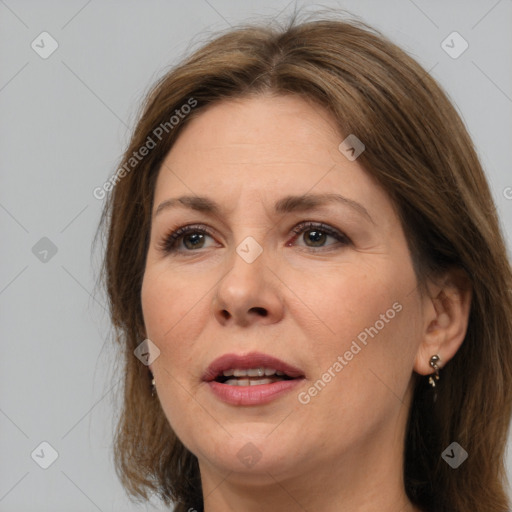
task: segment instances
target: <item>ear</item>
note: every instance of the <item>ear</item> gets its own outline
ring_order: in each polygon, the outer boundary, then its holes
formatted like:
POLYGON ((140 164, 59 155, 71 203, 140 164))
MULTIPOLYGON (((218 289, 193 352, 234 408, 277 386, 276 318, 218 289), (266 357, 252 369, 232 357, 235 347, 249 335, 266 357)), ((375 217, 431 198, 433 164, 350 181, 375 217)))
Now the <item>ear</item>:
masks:
POLYGON ((438 364, 439 368, 443 368, 450 359, 454 356, 464 341, 468 326, 472 295, 472 289, 470 281, 464 270, 456 268, 449 271, 438 281, 428 283, 428 296, 422 296, 423 310, 423 336, 415 358, 414 370, 421 375, 428 375, 435 372, 429 363, 432 356, 436 354, 441 358, 438 364))

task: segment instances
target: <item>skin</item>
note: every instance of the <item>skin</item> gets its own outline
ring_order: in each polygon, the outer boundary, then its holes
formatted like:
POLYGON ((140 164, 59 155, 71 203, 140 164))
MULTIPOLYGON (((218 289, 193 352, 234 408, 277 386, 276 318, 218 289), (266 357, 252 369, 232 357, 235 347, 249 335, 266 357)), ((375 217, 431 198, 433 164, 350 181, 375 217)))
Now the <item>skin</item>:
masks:
POLYGON ((153 213, 164 200, 187 194, 211 197, 224 208, 219 217, 181 207, 165 209, 153 218, 141 297, 147 337, 160 348, 161 354, 150 366, 164 413, 183 444, 198 457, 206 512, 231 510, 270 511, 418 512, 405 495, 403 480, 403 445, 415 374, 431 375, 430 356, 440 354, 442 368, 454 355, 465 338, 471 294, 455 271, 429 286, 430 296, 420 296, 405 236, 390 199, 357 161, 350 161, 337 149, 343 138, 328 112, 298 97, 265 95, 214 104, 189 123, 167 156, 157 179, 153 213), (221 354, 264 351, 302 369, 306 377, 298 388, 263 406, 237 406, 217 400, 201 377, 208 365, 221 354), (374 325, 396 302, 403 308, 358 352, 307 405, 300 402, 297 395, 308 390, 348 349, 364 329, 374 325), (307 193, 337 192, 365 206, 372 220, 346 205, 331 204, 313 210, 275 215, 273 203, 287 194, 300 195, 307 193), (187 224, 201 224, 211 229, 195 249, 190 234, 178 240, 177 252, 165 254, 158 245, 170 231, 187 224), (312 227, 298 235, 290 230, 303 221, 322 222, 346 235, 351 241, 346 245, 325 234, 315 247, 312 227), (248 264, 235 250, 248 235, 254 238, 264 250, 254 262, 248 264), (246 467, 236 454, 250 441, 262 457, 251 467, 246 467))

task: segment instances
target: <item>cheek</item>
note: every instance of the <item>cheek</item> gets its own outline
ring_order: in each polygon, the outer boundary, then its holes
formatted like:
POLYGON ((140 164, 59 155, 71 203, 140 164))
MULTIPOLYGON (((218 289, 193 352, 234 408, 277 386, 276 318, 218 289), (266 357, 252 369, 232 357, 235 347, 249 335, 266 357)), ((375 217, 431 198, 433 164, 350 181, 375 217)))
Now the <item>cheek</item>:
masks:
POLYGON ((344 438, 353 441, 367 439, 380 431, 384 424, 400 413, 411 378, 414 358, 414 322, 411 316, 414 312, 414 304, 406 295, 397 292, 364 295, 363 289, 355 293, 342 295, 346 302, 338 302, 338 318, 333 324, 336 332, 316 341, 314 349, 315 369, 300 399, 311 424, 310 428, 344 433, 344 438))
POLYGON ((307 333, 310 343, 315 343, 314 349, 325 355, 341 354, 350 348, 351 342, 362 332, 361 338, 364 339, 365 328, 369 328, 377 322, 378 331, 389 331, 394 318, 398 315, 392 304, 401 301, 405 290, 410 289, 411 283, 397 276, 392 267, 386 264, 368 266, 363 263, 352 263, 348 264, 318 268, 313 272, 305 271, 294 276, 290 275, 286 282, 293 282, 293 291, 295 298, 289 301, 293 321, 299 323, 303 331, 307 333), (390 322, 383 323, 381 315, 390 322), (322 344, 316 344, 315 340, 321 340, 322 344))
POLYGON ((190 341, 197 338, 207 317, 207 299, 204 290, 199 290, 192 281, 180 278, 178 272, 158 272, 150 268, 145 273, 142 285, 141 296, 142 308, 147 337, 157 345, 161 353, 161 361, 155 361, 157 368, 162 362, 168 370, 173 370, 175 366, 183 365, 186 359, 191 357, 190 350, 190 341))
POLYGON ((181 322, 187 322, 190 314, 205 301, 201 299, 206 291, 193 279, 187 278, 178 270, 170 270, 156 265, 146 269, 142 283, 141 296, 141 301, 144 319, 148 331, 152 331, 156 337, 161 337, 172 330, 181 322))
POLYGON ((191 382, 199 382, 200 376, 191 374, 191 369, 198 367, 193 348, 194 342, 199 336, 207 317, 206 304, 206 296, 195 288, 191 282, 186 283, 176 272, 167 272, 154 268, 147 268, 142 284, 141 299, 146 335, 160 349, 160 356, 152 363, 152 371, 157 382, 158 396, 165 414, 169 422, 176 431, 187 432, 191 418, 201 417, 204 412, 191 397, 194 392, 191 382))
POLYGON ((203 339, 208 322, 211 322, 211 305, 212 295, 208 292, 216 282, 204 273, 194 278, 191 273, 181 272, 175 268, 171 269, 155 265, 147 268, 143 280, 141 294, 142 309, 147 337, 160 349, 160 355, 153 364, 155 378, 161 377, 168 380, 165 386, 166 391, 169 387, 175 392, 179 382, 199 382, 202 375, 190 373, 198 369, 198 361, 207 345, 215 340, 203 339), (173 381, 171 377, 178 379, 173 381))
MULTIPOLYGON (((313 370, 312 381, 322 380, 330 390, 325 395, 326 401, 335 400, 338 393, 343 395, 343 403, 354 406, 358 403, 368 405, 375 401, 375 397, 392 397, 391 391, 402 397, 411 377, 413 362, 419 341, 418 321, 419 309, 414 291, 416 279, 413 271, 404 266, 400 269, 389 261, 383 261, 376 268, 362 265, 341 267, 316 279, 304 277, 294 290, 298 296, 306 297, 309 308, 298 302, 296 311, 292 316, 300 322, 303 331, 308 334, 306 352, 311 354, 313 370), (300 316, 299 307, 307 314, 300 316), (329 373, 335 373, 334 379, 329 373)), ((324 392, 321 381, 318 387, 324 392)))

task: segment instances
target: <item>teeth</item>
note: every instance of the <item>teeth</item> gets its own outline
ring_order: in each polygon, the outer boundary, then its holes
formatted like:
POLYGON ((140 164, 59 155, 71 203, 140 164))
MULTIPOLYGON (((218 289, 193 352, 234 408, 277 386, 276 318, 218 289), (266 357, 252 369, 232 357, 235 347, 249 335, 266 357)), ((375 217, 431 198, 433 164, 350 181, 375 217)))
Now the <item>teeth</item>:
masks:
POLYGON ((235 386, 253 386, 265 384, 270 384, 281 379, 269 378, 261 378, 259 379, 231 379, 227 380, 224 384, 235 386))
POLYGON ((284 376, 284 372, 278 371, 274 369, 270 368, 266 368, 258 367, 260 368, 242 369, 232 369, 223 371, 223 375, 226 377, 234 376, 237 377, 258 377, 269 376, 273 375, 284 376))

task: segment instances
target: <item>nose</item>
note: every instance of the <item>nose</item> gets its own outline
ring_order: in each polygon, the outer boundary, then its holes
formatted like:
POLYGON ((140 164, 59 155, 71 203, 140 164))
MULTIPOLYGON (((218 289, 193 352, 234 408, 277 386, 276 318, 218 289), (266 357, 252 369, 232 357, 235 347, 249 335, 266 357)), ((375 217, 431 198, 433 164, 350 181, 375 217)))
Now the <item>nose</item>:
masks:
POLYGON ((279 321, 283 315, 284 307, 279 285, 281 282, 267 264, 264 251, 257 259, 250 263, 246 261, 237 253, 233 250, 233 255, 230 261, 230 268, 221 280, 217 283, 212 305, 215 318, 223 325, 233 324, 245 327, 255 324, 271 324, 279 321))

